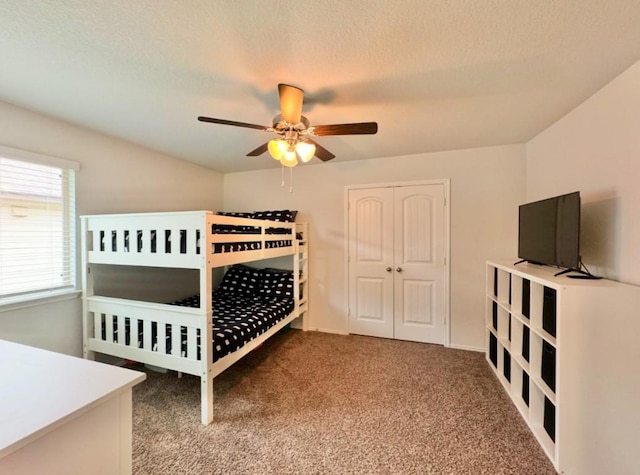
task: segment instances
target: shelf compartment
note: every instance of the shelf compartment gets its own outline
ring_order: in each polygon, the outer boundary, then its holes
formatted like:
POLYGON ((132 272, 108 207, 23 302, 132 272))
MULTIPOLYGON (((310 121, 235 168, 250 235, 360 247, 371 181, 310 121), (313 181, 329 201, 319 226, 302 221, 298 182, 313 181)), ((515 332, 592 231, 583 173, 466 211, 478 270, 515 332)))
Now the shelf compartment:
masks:
POLYGON ((512 367, 511 356, 507 348, 503 346, 503 355, 502 362, 503 360, 502 372, 503 376, 508 383, 511 384, 511 371, 512 367))
POLYGON ((547 342, 536 333, 530 332, 530 376, 534 384, 555 404, 555 382, 557 358, 555 347, 547 342), (544 355, 544 365, 543 366, 543 353, 544 355), (550 355, 549 349, 552 350, 550 355))
POLYGON ((511 345, 510 349, 512 358, 523 368, 527 371, 529 370, 529 328, 525 325, 523 325, 522 321, 512 315, 511 318, 512 329, 511 340, 511 345))
POLYGON ((527 362, 527 366, 530 363, 531 359, 530 355, 531 351, 531 347, 530 343, 531 339, 530 334, 531 336, 530 328, 526 326, 523 326, 522 340, 522 346, 520 356, 527 362))
POLYGON ((557 319, 556 315, 557 309, 557 303, 556 290, 538 283, 531 283, 531 290, 532 296, 530 325, 532 330, 554 346, 556 345, 556 335, 557 319))
POLYGON ((541 326, 542 330, 552 337, 556 338, 557 318, 557 293, 555 289, 545 286, 544 285, 543 292, 542 326, 541 326))
POLYGON ((486 286, 487 284, 486 294, 507 307, 510 305, 512 289, 511 288, 511 273, 496 267, 488 265, 487 268, 487 273, 486 286))
POLYGON ((542 350, 541 373, 542 380, 546 383, 547 387, 555 393, 556 389, 556 362, 557 358, 556 353, 556 348, 544 340, 542 340, 542 350))
POLYGON ((491 295, 497 299, 498 293, 498 270, 496 267, 490 266, 488 269, 487 283, 491 287, 487 289, 487 293, 491 295))
POLYGON ((538 327, 531 325, 530 329, 532 333, 534 333, 552 345, 555 346, 557 345, 556 340, 556 338, 552 336, 545 331, 540 327, 538 327))
POLYGON ((529 421, 529 405, 530 395, 529 397, 530 386, 528 373, 524 369, 515 359, 512 363, 511 380, 511 397, 516 406, 525 420, 529 421))
POLYGON ((497 297, 498 301, 504 305, 508 306, 510 302, 511 284, 511 274, 508 272, 497 268, 497 297))
POLYGON ((524 278, 522 280, 521 302, 520 309, 520 313, 525 319, 530 320, 531 306, 531 280, 524 278))
POLYGON ((511 359, 509 353, 498 339, 497 346, 497 367, 495 373, 507 392, 510 393, 510 382, 505 375, 510 375, 511 359), (508 365, 508 369, 505 369, 505 365, 508 365))
POLYGON ((532 281, 530 285, 530 313, 529 317, 531 322, 531 326, 535 328, 542 328, 543 299, 544 289, 544 285, 537 282, 532 281))
POLYGON ((554 403, 535 385, 531 385, 530 390, 530 426, 536 438, 552 462, 556 462, 556 447, 555 440, 557 440, 556 408, 554 403))
POLYGON ((493 329, 496 333, 498 330, 498 303, 494 299, 492 295, 487 298, 486 321, 486 326, 493 329))
POLYGON ((512 274, 511 279, 511 312, 517 314, 522 318, 522 306, 523 284, 523 278, 517 275, 512 274))
POLYGON ((511 317, 508 311, 498 304, 497 309, 497 320, 498 326, 497 331, 498 337, 501 343, 510 350, 510 343, 511 317))
POLYGON ((487 337, 488 359, 493 366, 494 370, 497 370, 498 366, 498 341, 496 335, 489 331, 488 330, 487 337))

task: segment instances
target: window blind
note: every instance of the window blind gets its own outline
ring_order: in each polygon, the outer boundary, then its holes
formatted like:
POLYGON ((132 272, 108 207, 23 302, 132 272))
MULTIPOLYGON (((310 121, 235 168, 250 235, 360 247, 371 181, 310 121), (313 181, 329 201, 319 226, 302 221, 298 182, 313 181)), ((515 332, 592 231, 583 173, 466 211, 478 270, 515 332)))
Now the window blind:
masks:
POLYGON ((0 148, 0 302, 14 297, 75 287, 75 173, 74 168, 44 164, 47 160, 39 155, 37 162, 8 158, 0 148))

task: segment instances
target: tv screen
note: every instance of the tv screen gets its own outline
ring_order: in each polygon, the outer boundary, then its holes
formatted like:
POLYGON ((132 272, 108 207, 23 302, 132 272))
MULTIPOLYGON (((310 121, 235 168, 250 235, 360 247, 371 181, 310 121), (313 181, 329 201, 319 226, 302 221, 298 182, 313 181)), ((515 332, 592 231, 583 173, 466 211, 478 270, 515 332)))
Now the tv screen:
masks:
POLYGON ((570 269, 579 269, 580 263, 579 237, 580 233, 580 196, 579 191, 522 205, 519 208, 519 226, 518 255, 520 259, 539 264, 554 266, 570 269))

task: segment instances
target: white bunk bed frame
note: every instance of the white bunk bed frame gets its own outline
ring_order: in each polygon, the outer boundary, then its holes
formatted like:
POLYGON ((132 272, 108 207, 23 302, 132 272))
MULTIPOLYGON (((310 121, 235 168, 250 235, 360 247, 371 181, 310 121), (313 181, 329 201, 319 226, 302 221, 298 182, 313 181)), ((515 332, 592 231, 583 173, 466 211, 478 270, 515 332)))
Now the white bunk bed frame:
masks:
POLYGON ((219 215, 209 211, 176 212, 94 215, 81 217, 83 342, 84 358, 93 359, 96 352, 131 360, 201 377, 201 420, 206 426, 213 421, 213 378, 218 375, 292 321, 300 317, 302 330, 308 330, 308 291, 301 299, 300 284, 306 283, 308 260, 308 224, 287 223, 219 215), (289 315, 265 332, 230 354, 213 363, 212 299, 213 283, 212 268, 271 258, 281 256, 293 256, 294 298, 294 309, 289 315), (199 269, 200 308, 194 308, 94 295, 94 288, 92 267, 98 264, 199 269), (260 234, 217 234, 212 232, 213 225, 227 225, 260 227, 260 234), (260 242, 260 249, 221 253, 214 251, 216 243, 260 242), (152 325, 157 322, 157 342, 164 341, 167 336, 166 324, 171 325, 169 353, 159 344, 152 348, 152 325), (118 329, 125 329, 125 319, 129 319, 131 337, 128 343, 124 331, 113 332, 113 323, 117 321, 118 329), (267 241, 291 240, 291 246, 266 248, 267 241), (181 327, 186 327, 186 356, 182 354, 181 327), (266 234, 267 228, 287 228, 287 234, 266 234), (181 252, 179 241, 181 233, 186 237, 186 252, 181 252), (197 331, 201 334, 200 359, 197 358, 197 331), (165 247, 166 236, 176 237, 173 246, 165 247), (140 328, 143 332, 143 341, 139 349, 137 335, 140 328), (158 237, 155 241, 155 252, 151 252, 154 231, 158 237), (106 328, 106 338, 102 337, 103 321, 106 328), (137 239, 140 234, 142 247, 138 249, 137 239), (112 236, 115 236, 116 250, 112 246, 112 236), (302 234, 302 239, 296 239, 296 233, 302 234))

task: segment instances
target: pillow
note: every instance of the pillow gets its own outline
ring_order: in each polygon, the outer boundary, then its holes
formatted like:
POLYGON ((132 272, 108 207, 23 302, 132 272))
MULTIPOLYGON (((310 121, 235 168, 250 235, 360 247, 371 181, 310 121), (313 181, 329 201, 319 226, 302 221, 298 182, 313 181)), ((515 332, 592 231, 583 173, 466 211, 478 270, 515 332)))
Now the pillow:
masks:
POLYGON ((251 212, 224 212, 220 211, 215 213, 217 214, 215 215, 227 216, 236 217, 251 218, 253 213, 251 212))
POLYGON ((257 211, 253 213, 251 217, 254 219, 266 220, 282 222, 295 222, 295 218, 297 214, 297 210, 277 210, 275 211, 257 211))
POLYGON ((264 299, 270 299, 275 297, 280 298, 294 298, 294 281, 292 271, 281 270, 277 269, 264 269, 262 275, 262 280, 259 289, 259 295, 264 299))
POLYGON ((291 270, 276 268, 272 268, 269 267, 267 268, 262 269, 263 274, 264 273, 283 273, 292 272, 291 270))
POLYGON ((246 295, 256 295, 261 287, 262 273, 259 269, 255 269, 244 265, 237 264, 228 269, 224 276, 222 281, 218 288, 221 292, 246 295))
MULTIPOLYGON (((212 232, 215 233, 258 233, 260 228, 255 228, 251 226, 241 225, 240 226, 225 224, 214 224, 212 232)), ((251 218, 253 213, 249 212, 221 212, 216 212, 216 215, 233 217, 246 218, 251 218)))
MULTIPOLYGON (((261 270, 264 273, 291 273, 293 276, 293 271, 291 270, 276 268, 265 268, 261 270)), ((299 272, 299 276, 302 277, 303 273, 302 269, 299 272)))

